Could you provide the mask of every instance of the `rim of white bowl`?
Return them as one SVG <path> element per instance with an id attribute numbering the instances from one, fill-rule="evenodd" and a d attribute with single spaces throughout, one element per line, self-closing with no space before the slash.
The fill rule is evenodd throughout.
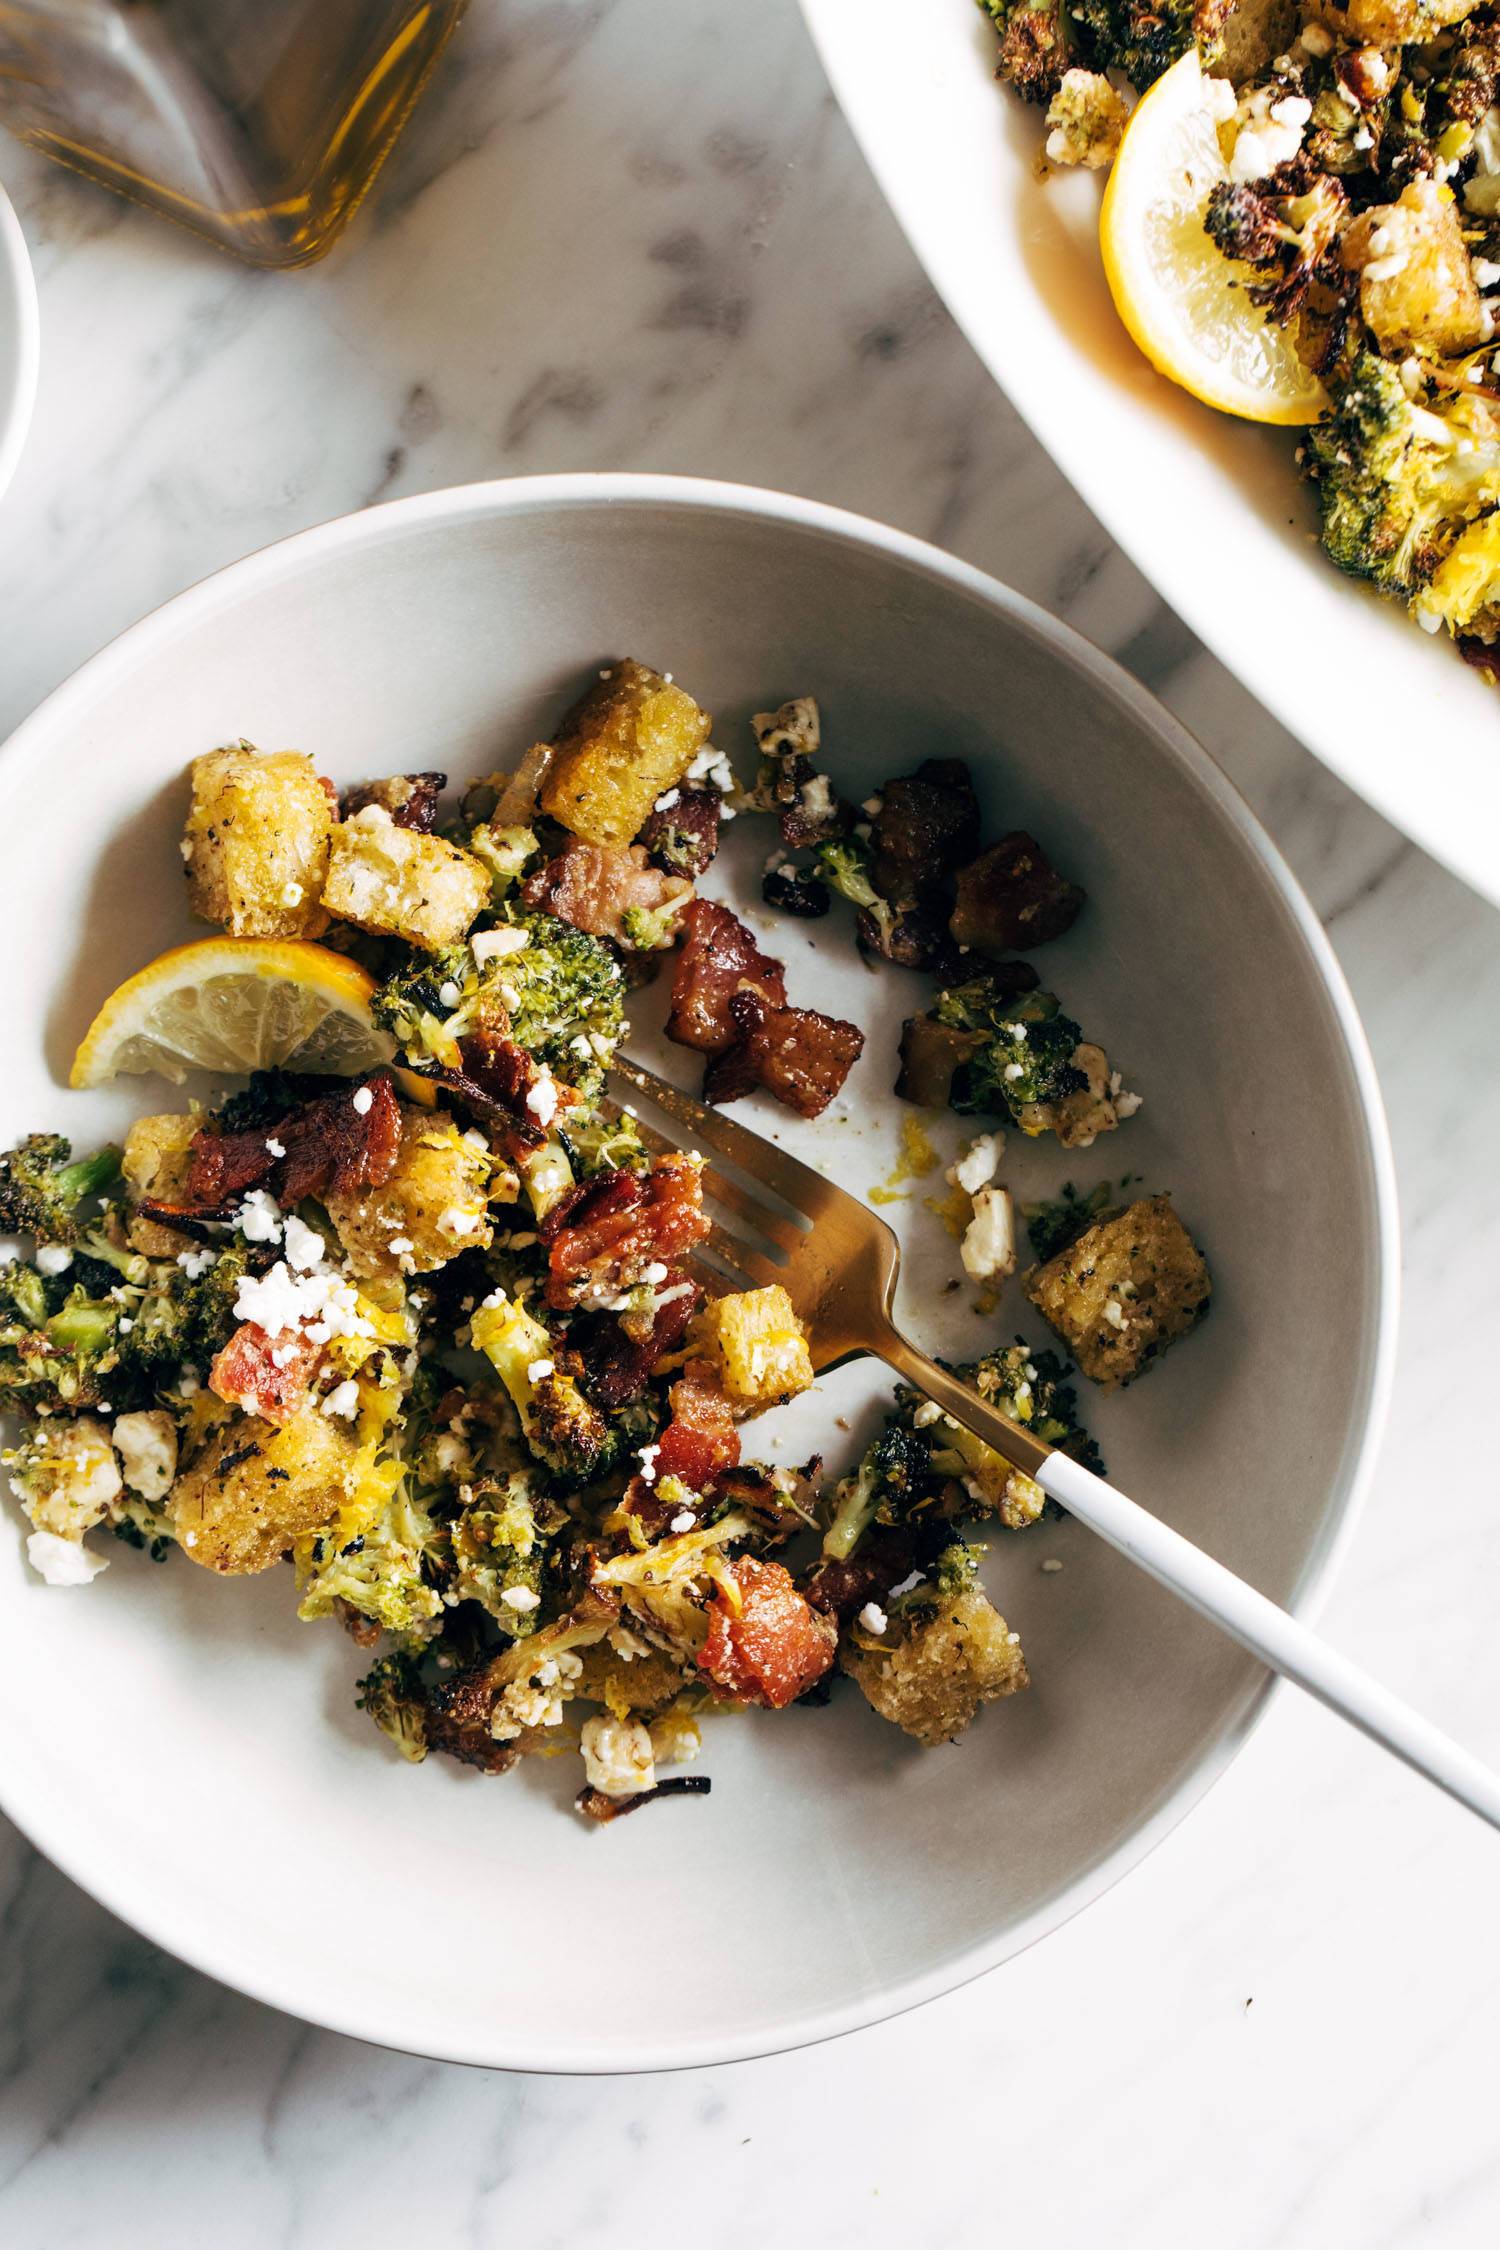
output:
<path id="1" fill-rule="evenodd" d="M 0 186 L 0 292 L 14 321 L 18 342 L 18 381 L 9 400 L 0 400 L 0 497 L 2 499 L 19 463 L 32 418 L 37 394 L 40 362 L 40 310 L 34 274 L 21 223 L 4 188 Z"/>
<path id="2" fill-rule="evenodd" d="M 760 488 L 665 474 L 584 472 L 475 483 L 392 501 L 290 535 L 231 564 L 159 606 L 115 638 L 50 695 L 0 747 L 0 800 L 19 783 L 52 730 L 102 693 L 148 651 L 282 570 L 431 521 L 610 505 L 729 512 L 779 523 L 879 552 L 1004 614 L 1149 728 L 1167 753 L 1236 829 L 1296 921 L 1329 998 L 1352 1075 L 1365 1133 L 1375 1224 L 1375 1273 L 1365 1409 L 1335 1514 L 1309 1556 L 1288 1607 L 1303 1619 L 1315 1618 L 1357 1527 L 1385 1423 L 1393 1376 L 1399 1300 L 1399 1225 L 1393 1156 L 1373 1058 L 1342 968 L 1295 876 L 1250 808 L 1204 748 L 1134 678 L 1075 631 L 982 571 L 911 535 L 824 503 Z M 1228 1769 L 1282 1683 L 1270 1676 L 1248 1688 L 1216 1740 L 1129 1835 L 1021 1922 L 963 1949 L 941 1966 L 837 2006 L 792 2017 L 772 2031 L 664 2042 L 645 2037 L 628 2053 L 580 2043 L 575 2051 L 467 2039 L 440 2050 L 403 2034 L 390 2009 L 308 2008 L 293 1978 L 251 1974 L 206 1947 L 181 1943 L 151 1897 L 112 1883 L 108 1871 L 79 1861 L 46 1803 L 14 1800 L 0 1773 L 0 1808 L 45 1856 L 84 1891 L 167 1953 L 264 2005 L 371 2045 L 479 2067 L 565 2075 L 631 2074 L 712 2066 L 788 2052 L 880 2023 L 959 1988 L 1018 1954 L 1074 1917 L 1147 1857 Z"/>

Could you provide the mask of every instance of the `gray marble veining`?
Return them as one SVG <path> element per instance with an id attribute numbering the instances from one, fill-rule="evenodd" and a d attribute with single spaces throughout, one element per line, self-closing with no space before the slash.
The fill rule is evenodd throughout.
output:
<path id="1" fill-rule="evenodd" d="M 1500 1756 L 1500 1653 L 1489 1621 L 1500 1573 L 1499 1479 L 1488 1424 L 1500 1186 L 1494 1162 L 1500 921 L 1313 763 L 1197 645 L 1118 555 L 998 395 L 928 290 L 835 111 L 790 0 L 736 8 L 661 0 L 479 0 L 370 208 L 329 264 L 286 278 L 252 275 L 5 144 L 0 164 L 37 256 L 45 327 L 43 389 L 31 446 L 0 521 L 0 735 L 99 644 L 152 605 L 254 546 L 368 501 L 473 478 L 588 466 L 689 471 L 809 492 L 935 538 L 1058 610 L 1164 694 L 1264 816 L 1325 918 L 1364 1011 L 1389 1105 L 1404 1199 L 1407 1287 L 1402 1372 L 1378 1485 L 1325 1620 L 1336 1639 L 1490 1757 Z M 1500 2204 L 1493 2024 L 1500 1993 L 1492 1837 L 1318 1713 L 1285 1694 L 1232 1772 L 1142 1871 L 1048 1944 L 949 2001 L 830 2048 L 723 2071 L 614 2084 L 497 2077 L 370 2051 L 272 2015 L 157 1954 L 0 1830 L 0 2240 L 18 2250 L 268 2250 L 394 2243 L 578 2245 L 694 2239 L 732 2250 L 774 2242 L 1186 2246 L 1233 2250 L 1453 2250 L 1494 2241 Z"/>

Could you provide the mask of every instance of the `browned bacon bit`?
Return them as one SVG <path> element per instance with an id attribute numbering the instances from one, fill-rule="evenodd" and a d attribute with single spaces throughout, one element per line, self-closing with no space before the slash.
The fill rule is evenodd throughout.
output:
<path id="1" fill-rule="evenodd" d="M 658 1158 L 646 1174 L 616 1171 L 586 1183 L 583 1194 L 564 1199 L 538 1230 L 549 1252 L 548 1305 L 559 1310 L 577 1303 L 585 1290 L 607 1289 L 614 1294 L 634 1286 L 652 1264 L 671 1265 L 712 1231 L 701 1206 L 701 1168 L 692 1158 L 673 1154 Z"/>
<path id="2" fill-rule="evenodd" d="M 1000 840 L 959 872 L 950 929 L 956 943 L 984 954 L 1009 954 L 1060 936 L 1074 923 L 1084 903 L 1084 891 L 1059 874 L 1040 845 L 1027 832 L 1014 831 Z"/>
<path id="3" fill-rule="evenodd" d="M 439 799 L 447 784 L 447 775 L 433 770 L 406 775 L 399 775 L 358 785 L 346 793 L 343 801 L 342 816 L 346 821 L 373 804 L 388 812 L 395 826 L 423 833 L 431 833 L 435 828 Z"/>
<path id="4" fill-rule="evenodd" d="M 704 1098 L 711 1103 L 737 1099 L 759 1086 L 804 1118 L 818 1117 L 840 1090 L 864 1047 L 864 1034 L 852 1023 L 800 1008 L 770 1006 L 756 993 L 741 990 L 730 1001 L 730 1016 L 740 1036 L 735 1046 L 711 1059 L 705 1072 Z"/>
<path id="5" fill-rule="evenodd" d="M 503 1655 L 480 1658 L 448 1680 L 438 1682 L 427 1694 L 427 1735 L 430 1748 L 491 1775 L 508 1771 L 524 1753 L 520 1739 L 496 1740 L 490 1730 L 494 1706 L 505 1683 L 502 1673 Z"/>
<path id="6" fill-rule="evenodd" d="M 722 795 L 718 790 L 680 787 L 672 804 L 652 810 L 637 839 L 654 866 L 666 873 L 696 879 L 711 865 L 719 847 Z"/>
<path id="7" fill-rule="evenodd" d="M 811 1609 L 782 1564 L 742 1554 L 731 1566 L 739 1596 L 738 1608 L 731 1604 L 721 1588 L 708 1606 L 708 1633 L 697 1660 L 700 1668 L 729 1693 L 779 1710 L 819 1680 L 834 1662 L 838 1629 L 831 1619 Z"/>
<path id="8" fill-rule="evenodd" d="M 1471 635 L 1455 636 L 1455 644 L 1462 659 L 1481 674 L 1490 685 L 1500 684 L 1500 648 Z"/>
<path id="9" fill-rule="evenodd" d="M 279 1426 L 292 1420 L 307 1404 L 310 1383 L 322 1360 L 324 1348 L 298 1329 L 288 1329 L 273 1337 L 255 1323 L 240 1325 L 213 1361 L 207 1385 L 221 1400 Z"/>
<path id="10" fill-rule="evenodd" d="M 762 876 L 761 897 L 768 906 L 799 919 L 820 919 L 828 914 L 831 904 L 831 892 L 812 869 L 800 869 L 787 862 L 770 866 Z"/>
<path id="11" fill-rule="evenodd" d="M 595 1822 L 606 1824 L 660 1798 L 676 1796 L 702 1796 L 710 1793 L 712 1783 L 707 1775 L 670 1777 L 657 1783 L 652 1790 L 639 1791 L 623 1797 L 612 1797 L 591 1786 L 585 1787 L 575 1800 L 575 1809 Z"/>
<path id="12" fill-rule="evenodd" d="M 911 776 L 896 777 L 882 785 L 880 811 L 873 817 L 871 833 L 871 879 L 877 892 L 897 907 L 917 904 L 944 890 L 953 872 L 972 856 L 980 834 L 980 810 L 966 764 L 958 759 L 928 760 Z"/>
<path id="13" fill-rule="evenodd" d="M 191 1149 L 183 1216 L 225 1216 L 250 1188 L 265 1187 L 286 1210 L 310 1195 L 352 1194 L 384 1184 L 395 1168 L 400 1145 L 401 1111 L 389 1074 L 382 1071 L 315 1097 L 268 1125 L 225 1133 L 207 1127 L 196 1136 Z"/>
<path id="14" fill-rule="evenodd" d="M 620 1318 L 606 1314 L 588 1316 L 574 1324 L 569 1335 L 583 1362 L 585 1387 L 595 1402 L 611 1411 L 638 1398 L 661 1360 L 679 1348 L 701 1297 L 701 1291 L 680 1268 L 672 1268 L 659 1291 L 648 1334 L 642 1338 L 630 1336 Z"/>
<path id="15" fill-rule="evenodd" d="M 661 1433 L 655 1464 L 657 1481 L 666 1476 L 678 1477 L 695 1492 L 703 1493 L 722 1473 L 739 1465 L 741 1446 L 730 1403 L 716 1367 L 705 1361 L 689 1360 L 669 1391 L 671 1418 Z"/>
<path id="16" fill-rule="evenodd" d="M 583 931 L 631 950 L 633 943 L 626 917 L 633 910 L 654 914 L 691 895 L 692 885 L 680 875 L 666 874 L 649 862 L 646 852 L 638 843 L 627 847 L 607 846 L 571 839 L 563 851 L 525 881 L 521 891 L 522 902 L 531 910 L 545 910 Z"/>
<path id="17" fill-rule="evenodd" d="M 902 1532 L 878 1532 L 865 1542 L 857 1555 L 846 1560 L 830 1559 L 820 1560 L 802 1580 L 801 1590 L 810 1607 L 843 1623 L 855 1615 L 871 1599 L 882 1603 L 893 1588 L 911 1573 L 915 1558 L 915 1545 L 910 1535 Z"/>
<path id="18" fill-rule="evenodd" d="M 527 1108 L 527 1097 L 540 1076 L 531 1057 L 509 1037 L 507 1024 L 499 1018 L 483 1017 L 459 1043 L 463 1072 L 449 1075 L 446 1081 L 478 1108 L 483 1104 L 488 1122 L 501 1124 L 522 1150 L 538 1147 L 546 1136 L 536 1116 Z"/>
<path id="19" fill-rule="evenodd" d="M 683 942 L 675 965 L 667 1036 L 676 1042 L 714 1055 L 733 1044 L 737 1035 L 729 1004 L 736 993 L 748 988 L 775 1006 L 786 1003 L 784 965 L 761 951 L 750 931 L 733 913 L 719 903 L 696 898 L 682 914 Z"/>

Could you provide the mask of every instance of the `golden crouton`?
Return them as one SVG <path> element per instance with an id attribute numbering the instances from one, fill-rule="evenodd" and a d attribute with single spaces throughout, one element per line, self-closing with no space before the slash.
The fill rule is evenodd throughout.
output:
<path id="1" fill-rule="evenodd" d="M 1176 1339 L 1186 1334 L 1207 1312 L 1212 1284 L 1205 1261 L 1165 1195 L 1157 1195 L 1105 1216 L 1049 1262 L 1033 1268 L 1023 1277 L 1024 1292 L 1065 1343 L 1083 1373 L 1106 1388 L 1118 1387 L 1134 1379 Z"/>
<path id="2" fill-rule="evenodd" d="M 682 689 L 632 659 L 616 662 L 572 710 L 560 729 L 540 796 L 542 810 L 583 840 L 600 845 L 628 846 L 649 816 L 658 796 L 680 783 L 707 740 L 712 720 Z"/>
<path id="3" fill-rule="evenodd" d="M 856 1625 L 841 1649 L 842 1669 L 853 1679 L 876 1712 L 929 1748 L 950 1742 L 970 1723 L 982 1703 L 1013 1694 L 1030 1684 L 1019 1640 L 976 1582 L 968 1582 L 929 1604 L 918 1605 L 891 1622 L 879 1638 Z"/>
<path id="4" fill-rule="evenodd" d="M 202 1122 L 196 1115 L 169 1113 L 139 1118 L 129 1127 L 122 1151 L 122 1172 L 134 1199 L 172 1204 L 185 1201 L 190 1150 Z M 188 1240 L 182 1233 L 134 1212 L 127 1218 L 127 1237 L 131 1248 L 149 1257 L 172 1257 L 186 1246 Z"/>
<path id="5" fill-rule="evenodd" d="M 1382 350 L 1395 354 L 1417 347 L 1445 357 L 1470 351 L 1487 339 L 1488 326 L 1472 271 L 1452 191 L 1424 176 L 1409 182 L 1395 203 L 1371 208 L 1353 221 L 1344 234 L 1341 253 L 1346 268 L 1359 273 L 1360 309 Z"/>
<path id="6" fill-rule="evenodd" d="M 191 767 L 192 795 L 183 845 L 192 911 L 237 937 L 318 938 L 329 925 L 322 899 L 334 813 L 332 792 L 317 775 L 311 758 L 299 752 L 262 753 L 244 742 L 195 759 Z"/>
<path id="7" fill-rule="evenodd" d="M 383 807 L 373 804 L 333 829 L 323 902 L 333 915 L 370 933 L 394 935 L 428 950 L 437 951 L 460 942 L 492 892 L 489 872 L 476 857 L 438 837 L 397 826 Z"/>
<path id="8" fill-rule="evenodd" d="M 641 1653 L 628 1657 L 619 1653 L 609 1638 L 579 1652 L 581 1670 L 573 1690 L 578 1698 L 603 1704 L 615 1718 L 635 1714 L 652 1714 L 665 1709 L 696 1675 L 694 1669 L 663 1651 L 643 1645 Z"/>
<path id="9" fill-rule="evenodd" d="M 403 1106 L 400 1146 L 394 1171 L 381 1186 L 346 1195 L 330 1194 L 325 1203 L 354 1273 L 368 1279 L 432 1271 L 467 1249 L 487 1247 L 493 1232 L 486 1212 L 490 1159 L 462 1134 L 449 1114 Z"/>
<path id="10" fill-rule="evenodd" d="M 737 1412 L 759 1411 L 791 1398 L 813 1385 L 813 1369 L 805 1330 L 781 1284 L 728 1295 L 709 1301 L 695 1323 L 694 1336 L 698 1352 L 716 1363 L 726 1393 Z"/>
<path id="11" fill-rule="evenodd" d="M 257 1417 L 236 1413 L 216 1428 L 173 1485 L 169 1502 L 177 1534 L 187 1558 L 220 1574 L 251 1574 L 267 1569 L 285 1554 L 296 1537 L 327 1522 L 344 1502 L 358 1447 L 347 1425 L 311 1407 L 279 1428 Z"/>
<path id="12" fill-rule="evenodd" d="M 1275 58 L 1287 51 L 1298 29 L 1298 10 L 1293 0 L 1228 0 L 1217 27 L 1220 53 L 1214 71 L 1240 87 L 1265 75 Z M 1221 14 L 1215 0 L 1209 0 L 1209 14 Z M 1199 19 L 1195 10 L 1195 30 Z"/>

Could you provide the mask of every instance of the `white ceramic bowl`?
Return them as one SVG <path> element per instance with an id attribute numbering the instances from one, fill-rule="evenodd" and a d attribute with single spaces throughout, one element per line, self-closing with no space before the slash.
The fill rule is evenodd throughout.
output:
<path id="1" fill-rule="evenodd" d="M 0 187 L 0 497 L 4 494 L 18 462 L 35 402 L 39 361 L 39 317 L 35 284 L 20 223 L 4 190 Z"/>
<path id="2" fill-rule="evenodd" d="M 1429 639 L 1397 609 L 1337 573 L 1315 545 L 1316 513 L 1291 459 L 1296 433 L 1252 427 L 1204 407 L 1152 371 L 1117 320 L 1102 270 L 1096 237 L 1101 174 L 1036 173 L 1041 116 L 994 82 L 997 37 L 972 0 L 801 0 L 833 86 L 882 188 L 938 291 L 990 370 L 1101 522 L 1199 636 L 1321 760 L 1397 825 L 1485 895 L 1500 900 L 1500 701 L 1446 644 Z"/>
<path id="3" fill-rule="evenodd" d="M 745 767 L 750 711 L 799 691 L 822 698 L 831 760 L 854 796 L 935 751 L 971 759 L 992 827 L 1032 824 L 1092 894 L 1087 914 L 1047 956 L 1047 974 L 1146 1094 L 1141 1115 L 1087 1158 L 1012 1144 L 1006 1174 L 1022 1189 L 1131 1171 L 1172 1189 L 1212 1258 L 1219 1289 L 1210 1323 L 1123 1398 L 1085 1403 L 1118 1479 L 1275 1596 L 1304 1608 L 1323 1583 L 1364 1481 L 1390 1366 L 1396 1284 L 1392 1181 L 1378 1098 L 1352 1005 L 1327 946 L 1277 854 L 1205 755 L 1122 672 L 1002 587 L 903 536 L 799 500 L 668 479 L 571 477 L 477 487 L 404 501 L 307 533 L 233 567 L 135 627 L 53 697 L 0 755 L 0 816 L 13 970 L 0 985 L 0 1130 L 61 1126 L 85 1143 L 163 1098 L 155 1084 L 78 1097 L 61 1087 L 70 1046 L 106 986 L 188 929 L 175 850 L 187 759 L 230 736 L 308 748 L 339 779 L 414 767 L 485 771 L 545 730 L 592 664 L 629 650 L 674 671 L 720 714 L 716 737 Z M 0 1801 L 46 1852 L 115 1911 L 182 1957 L 275 2005 L 365 2038 L 463 2061 L 578 2071 L 668 2066 L 743 2056 L 848 2029 L 947 1989 L 1052 1929 L 1135 1862 L 1224 1768 L 1265 1698 L 1261 1670 L 1073 1524 L 995 1539 L 989 1575 L 1026 1644 L 1036 1684 L 945 1753 L 919 1753 L 845 1691 L 826 1709 L 721 1721 L 708 1732 L 712 1797 L 659 1804 L 602 1833 L 568 1812 L 576 1762 L 534 1760 L 498 1784 L 436 1759 L 405 1768 L 350 1706 L 360 1658 L 339 1632 L 296 1624 L 288 1572 L 218 1583 L 176 1558 L 159 1570 L 125 1549 L 90 1589 L 57 1593 L 27 1575 L 14 1510 L 0 1535 L 0 1630 L 12 1688 L 0 1741 Z M 861 1018 L 871 1037 L 845 1103 L 812 1128 L 763 1112 L 764 1122 L 857 1185 L 882 1179 L 894 1160 L 893 1042 L 922 982 L 857 963 L 848 926 L 775 924 L 796 997 Z M 1019 1296 L 988 1329 L 944 1289 L 955 1247 L 918 1198 L 893 1206 L 914 1244 L 907 1312 L 915 1333 L 966 1356 L 1023 1322 Z M 876 1384 L 854 1368 L 799 1405 L 781 1459 L 848 1452 Z M 767 833 L 747 818 L 711 885 L 754 911 Z"/>

